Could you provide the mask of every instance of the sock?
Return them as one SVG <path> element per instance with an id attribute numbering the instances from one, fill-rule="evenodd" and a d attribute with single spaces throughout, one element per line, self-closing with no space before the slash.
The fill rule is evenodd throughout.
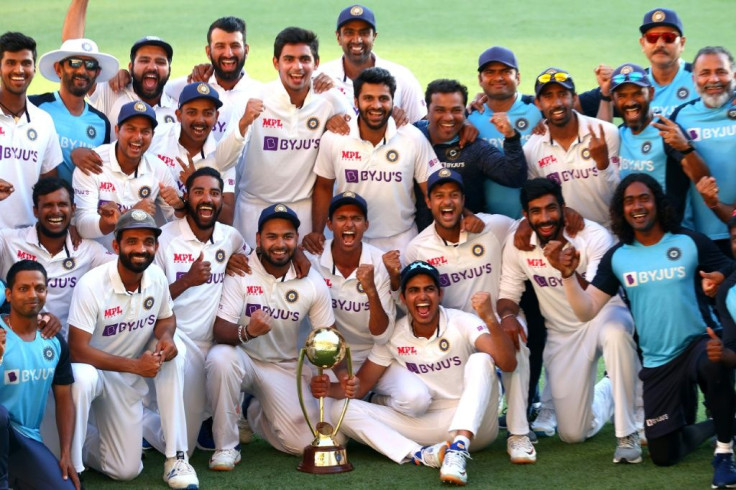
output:
<path id="1" fill-rule="evenodd" d="M 715 452 L 716 454 L 723 453 L 733 453 L 733 445 L 732 441 L 726 442 L 722 442 L 717 440 L 716 443 L 716 447 Z"/>
<path id="2" fill-rule="evenodd" d="M 459 448 L 463 449 L 468 452 L 470 441 L 467 437 L 458 435 L 454 439 L 452 446 L 459 446 Z"/>

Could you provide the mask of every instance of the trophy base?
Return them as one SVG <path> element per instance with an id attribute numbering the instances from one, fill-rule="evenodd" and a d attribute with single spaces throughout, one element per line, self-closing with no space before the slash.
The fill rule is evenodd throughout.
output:
<path id="1" fill-rule="evenodd" d="M 330 474 L 348 472 L 353 470 L 353 465 L 348 462 L 346 450 L 341 446 L 325 446 L 317 447 L 310 445 L 305 448 L 302 462 L 298 465 L 297 469 L 302 472 L 316 474 Z"/>

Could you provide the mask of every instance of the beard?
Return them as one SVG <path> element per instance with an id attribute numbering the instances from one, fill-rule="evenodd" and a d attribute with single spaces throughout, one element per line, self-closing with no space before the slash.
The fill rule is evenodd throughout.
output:
<path id="1" fill-rule="evenodd" d="M 198 228 L 204 230 L 213 228 L 222 210 L 222 205 L 214 209 L 212 217 L 206 221 L 199 217 L 198 211 L 202 205 L 198 205 L 196 209 L 192 209 L 190 204 L 188 201 L 186 205 L 187 209 L 187 213 L 192 219 Z"/>
<path id="2" fill-rule="evenodd" d="M 530 220 L 529 224 L 530 226 L 537 236 L 540 245 L 542 246 L 546 245 L 549 241 L 554 240 L 558 238 L 564 225 L 564 219 L 554 221 L 547 221 L 542 223 L 536 224 L 532 224 Z M 538 229 L 547 226 L 554 226 L 554 232 L 548 236 L 544 236 L 539 233 Z"/>
<path id="3" fill-rule="evenodd" d="M 139 79 L 134 76 L 132 78 L 132 83 L 133 89 L 135 93 L 148 99 L 154 99 L 160 97 L 169 78 L 169 74 L 166 77 L 159 79 L 156 86 L 152 92 L 147 92 L 143 87 L 142 78 Z M 143 74 L 144 77 L 147 73 Z"/>
<path id="4" fill-rule="evenodd" d="M 154 259 L 153 255 L 148 253 L 138 254 L 140 253 L 126 255 L 121 253 L 119 256 L 119 260 L 124 267 L 132 272 L 137 273 L 142 273 L 150 266 Z M 134 263 L 131 261 L 132 257 L 143 257 L 146 259 L 144 263 L 140 264 Z"/>
<path id="5" fill-rule="evenodd" d="M 723 93 L 718 95 L 710 95 L 705 93 L 705 89 L 710 84 L 706 84 L 701 90 L 700 86 L 696 85 L 696 90 L 701 97 L 703 101 L 708 107 L 717 108 L 721 107 L 729 101 L 733 95 L 734 91 L 736 88 L 736 80 L 730 80 Z"/>
<path id="6" fill-rule="evenodd" d="M 38 220 L 37 225 L 39 234 L 41 234 L 49 238 L 59 238 L 65 236 L 68 232 L 68 224 L 61 232 L 53 232 L 48 229 Z"/>
<path id="7" fill-rule="evenodd" d="M 216 77 L 219 79 L 227 81 L 233 81 L 239 78 L 244 67 L 245 59 L 246 58 L 238 59 L 235 69 L 231 71 L 226 71 L 221 68 L 221 61 L 220 61 L 222 57 L 217 60 L 215 60 L 210 57 L 210 60 L 213 66 Z"/>

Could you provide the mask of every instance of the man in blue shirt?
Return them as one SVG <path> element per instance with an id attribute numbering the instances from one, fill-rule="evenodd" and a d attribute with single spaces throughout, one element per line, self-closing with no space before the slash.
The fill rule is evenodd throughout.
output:
<path id="1" fill-rule="evenodd" d="M 45 303 L 47 278 L 45 268 L 35 261 L 23 260 L 13 265 L 8 273 L 5 295 L 10 305 L 10 314 L 0 317 L 0 372 L 4 378 L 0 388 L 0 488 L 30 488 L 79 489 L 79 480 L 70 459 L 70 449 L 74 425 L 74 408 L 71 395 L 72 373 L 67 344 L 60 335 L 47 339 L 40 334 L 38 315 Z M 59 461 L 43 443 L 40 432 L 40 426 L 50 388 L 54 393 L 61 452 Z"/>
<path id="2" fill-rule="evenodd" d="M 71 183 L 75 166 L 71 157 L 72 150 L 79 147 L 93 148 L 110 142 L 111 126 L 106 116 L 85 101 L 86 94 L 96 82 L 101 83 L 105 82 L 115 75 L 118 69 L 118 61 L 113 56 L 99 52 L 95 42 L 88 39 L 71 39 L 64 42 L 60 49 L 48 52 L 39 59 L 39 71 L 48 80 L 61 82 L 59 90 L 29 97 L 30 101 L 51 115 L 54 121 L 63 155 L 63 163 L 57 167 L 59 177 Z"/>
<path id="3" fill-rule="evenodd" d="M 715 450 L 713 488 L 736 487 L 736 467 L 733 462 L 733 424 L 736 399 L 734 392 L 734 370 L 722 363 L 710 361 L 706 349 L 708 338 L 706 328 L 713 325 L 700 284 L 701 276 L 712 284 L 719 284 L 734 268 L 733 262 L 725 257 L 707 237 L 678 226 L 673 210 L 657 181 L 647 174 L 631 174 L 622 180 L 614 194 L 611 206 L 614 231 L 621 242 L 605 254 L 591 283 L 584 291 L 573 273 L 580 257 L 574 246 L 563 249 L 560 242 L 549 242 L 544 250 L 545 256 L 554 267 L 561 271 L 566 295 L 579 320 L 589 320 L 623 287 L 629 300 L 643 356 L 643 367 L 639 375 L 642 381 L 646 431 L 649 453 L 654 463 L 659 466 L 673 465 L 715 433 L 717 437 Z M 696 383 L 702 388 L 712 419 L 695 424 L 697 408 Z"/>

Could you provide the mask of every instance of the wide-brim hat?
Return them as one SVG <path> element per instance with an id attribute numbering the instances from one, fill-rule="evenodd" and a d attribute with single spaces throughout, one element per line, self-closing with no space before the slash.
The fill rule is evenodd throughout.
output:
<path id="1" fill-rule="evenodd" d="M 97 82 L 106 82 L 112 78 L 117 74 L 119 67 L 119 62 L 114 56 L 100 52 L 96 43 L 90 39 L 80 38 L 78 39 L 70 39 L 64 42 L 60 49 L 48 52 L 42 55 L 38 64 L 39 70 L 44 77 L 53 82 L 59 82 L 60 79 L 56 72 L 54 67 L 55 63 L 67 58 L 81 56 L 93 58 L 99 63 L 100 71 L 96 79 Z"/>

